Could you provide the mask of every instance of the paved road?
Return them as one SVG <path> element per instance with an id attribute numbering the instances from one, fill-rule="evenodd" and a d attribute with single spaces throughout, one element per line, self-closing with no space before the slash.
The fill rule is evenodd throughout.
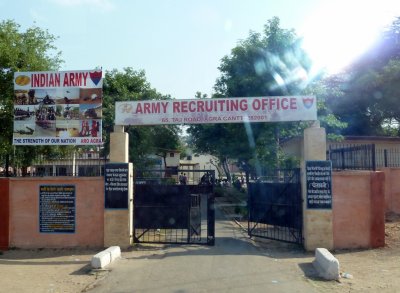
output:
<path id="1" fill-rule="evenodd" d="M 305 277 L 301 266 L 308 267 L 312 257 L 307 255 L 290 245 L 283 248 L 271 247 L 256 244 L 237 226 L 228 220 L 219 218 L 216 223 L 216 246 L 164 245 L 142 245 L 137 250 L 123 253 L 123 259 L 119 260 L 111 266 L 111 272 L 92 289 L 90 293 L 111 292 L 177 292 L 181 293 L 190 292 L 317 292 L 315 286 Z"/>

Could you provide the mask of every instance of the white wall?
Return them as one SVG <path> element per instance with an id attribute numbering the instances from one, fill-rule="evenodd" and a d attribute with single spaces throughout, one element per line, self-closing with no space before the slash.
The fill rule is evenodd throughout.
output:
<path id="1" fill-rule="evenodd" d="M 181 164 L 184 163 L 188 163 L 199 164 L 199 169 L 197 170 L 214 170 L 216 178 L 218 178 L 219 174 L 218 169 L 212 164 L 218 165 L 219 162 L 218 159 L 213 156 L 209 155 L 192 155 L 192 160 L 186 160 L 181 160 Z M 213 162 L 213 164 L 210 163 L 210 160 L 214 161 Z"/>

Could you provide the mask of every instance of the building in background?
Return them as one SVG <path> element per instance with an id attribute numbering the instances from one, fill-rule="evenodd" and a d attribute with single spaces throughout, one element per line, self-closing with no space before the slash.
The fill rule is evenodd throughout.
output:
<path id="1" fill-rule="evenodd" d="M 104 176 L 104 165 L 108 162 L 108 158 L 102 156 L 99 148 L 82 149 L 61 158 L 45 159 L 37 158 L 37 159 L 30 169 L 31 176 Z"/>
<path id="2" fill-rule="evenodd" d="M 327 141 L 327 159 L 332 161 L 333 168 L 338 170 L 351 169 L 374 170 L 389 167 L 395 168 L 400 167 L 400 137 L 374 136 L 344 136 L 344 139 L 340 141 Z M 303 151 L 303 137 L 295 137 L 281 142 L 281 146 L 284 153 L 289 156 L 299 158 Z"/>

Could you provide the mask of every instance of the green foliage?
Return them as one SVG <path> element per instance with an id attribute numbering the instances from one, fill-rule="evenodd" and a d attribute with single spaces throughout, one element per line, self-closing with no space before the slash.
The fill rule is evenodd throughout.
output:
<path id="1" fill-rule="evenodd" d="M 13 76 L 16 71 L 45 71 L 58 70 L 62 62 L 58 51 L 54 45 L 56 38 L 47 31 L 34 26 L 22 32 L 20 26 L 11 20 L 0 22 L 0 148 L 0 159 L 2 163 L 21 167 L 24 171 L 40 153 L 46 158 L 56 158 L 73 151 L 74 147 L 62 146 L 24 146 L 12 147 L 13 123 Z M 106 155 L 109 150 L 109 134 L 113 129 L 115 110 L 115 101 L 136 100 L 167 99 L 171 97 L 162 95 L 152 88 L 146 79 L 144 71 L 135 71 L 131 68 L 126 68 L 121 72 L 114 70 L 106 72 L 104 82 L 103 119 L 103 132 L 105 143 L 104 151 Z M 134 127 L 128 127 L 127 131 L 130 135 L 130 158 L 139 167 L 145 165 L 148 160 L 148 154 L 156 154 L 163 156 L 171 149 L 175 150 L 180 147 L 179 138 L 179 128 L 175 126 L 159 126 L 146 128 Z"/>
<path id="2" fill-rule="evenodd" d="M 26 166 L 33 159 L 33 155 L 46 148 L 42 147 L 26 146 L 19 146 L 15 148 L 15 158 L 12 146 L 13 124 L 13 78 L 14 72 L 23 71 L 57 70 L 62 62 L 60 54 L 54 45 L 56 38 L 47 31 L 35 26 L 29 28 L 25 31 L 21 31 L 20 26 L 12 20 L 0 21 L 0 122 L 0 157 L 3 161 L 12 163 L 17 161 Z M 11 154 L 11 159 L 8 155 Z"/>
<path id="3" fill-rule="evenodd" d="M 329 88 L 327 83 L 323 80 L 319 80 L 314 82 L 313 82 L 305 89 L 304 94 L 311 95 L 318 97 L 317 102 L 318 100 L 317 109 L 318 113 L 318 117 L 321 127 L 325 127 L 327 134 L 327 139 L 335 141 L 339 141 L 343 139 L 341 133 L 348 125 L 347 123 L 342 121 L 333 113 L 332 109 L 327 106 L 327 99 L 329 98 L 329 94 L 336 89 Z M 334 94 L 340 95 L 342 93 L 340 92 Z"/>
<path id="4" fill-rule="evenodd" d="M 161 184 L 170 185 L 176 185 L 177 183 L 176 179 L 172 178 L 161 178 Z"/>
<path id="5" fill-rule="evenodd" d="M 230 56 L 225 56 L 222 60 L 219 69 L 221 72 L 221 77 L 216 81 L 215 90 L 218 95 L 235 97 L 249 96 L 247 97 L 267 95 L 274 96 L 299 94 L 307 86 L 307 73 L 310 69 L 311 62 L 307 55 L 300 47 L 301 43 L 294 31 L 281 28 L 279 18 L 275 17 L 268 21 L 264 28 L 264 34 L 251 32 L 248 38 L 240 42 L 236 47 L 232 49 Z"/>
<path id="6" fill-rule="evenodd" d="M 308 74 L 311 63 L 307 55 L 300 47 L 300 41 L 293 30 L 284 29 L 280 27 L 279 19 L 275 17 L 266 23 L 263 34 L 251 32 L 248 38 L 239 42 L 237 46 L 231 50 L 231 54 L 222 58 L 219 68 L 221 75 L 216 81 L 214 98 L 225 97 L 245 97 L 294 95 L 303 94 L 308 84 Z M 191 146 L 198 152 L 211 154 L 218 157 L 223 166 L 229 181 L 230 175 L 225 164 L 231 159 L 236 159 L 241 169 L 247 173 L 252 172 L 262 165 L 279 166 L 284 159 L 279 147 L 279 141 L 284 138 L 299 135 L 304 127 L 303 123 L 250 123 L 245 124 L 229 124 L 195 125 L 189 127 L 188 132 L 191 137 Z M 205 98 L 199 92 L 197 97 Z"/>
<path id="7" fill-rule="evenodd" d="M 147 80 L 144 70 L 136 71 L 131 68 L 126 68 L 122 71 L 114 70 L 106 72 L 103 87 L 103 133 L 105 144 L 104 152 L 109 153 L 109 135 L 113 130 L 115 115 L 115 101 L 152 100 L 170 99 L 170 96 L 166 96 L 161 94 L 154 89 Z M 130 161 L 133 162 L 136 168 L 143 168 L 152 163 L 148 155 L 155 154 L 165 159 L 166 155 L 172 150 L 176 150 L 181 148 L 179 137 L 180 127 L 173 125 L 167 126 L 151 126 L 145 127 L 129 126 L 125 128 L 129 135 L 129 153 Z"/>

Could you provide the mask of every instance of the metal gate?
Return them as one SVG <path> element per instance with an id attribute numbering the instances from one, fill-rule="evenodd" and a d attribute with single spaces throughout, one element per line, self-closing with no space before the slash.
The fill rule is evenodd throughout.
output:
<path id="1" fill-rule="evenodd" d="M 167 172 L 163 170 L 136 171 L 134 190 L 134 241 L 144 243 L 164 243 L 187 244 L 189 243 L 214 245 L 215 237 L 214 189 L 214 171 L 206 171 L 176 170 Z M 184 176 L 186 178 L 185 182 L 179 178 Z"/>
<path id="2" fill-rule="evenodd" d="M 300 169 L 281 169 L 279 170 L 271 170 L 265 173 L 254 182 L 250 183 L 248 187 L 248 206 L 249 210 L 248 233 L 250 237 L 254 236 L 277 240 L 287 242 L 302 244 L 303 242 L 302 227 L 303 223 L 302 212 L 302 202 L 300 176 Z"/>

